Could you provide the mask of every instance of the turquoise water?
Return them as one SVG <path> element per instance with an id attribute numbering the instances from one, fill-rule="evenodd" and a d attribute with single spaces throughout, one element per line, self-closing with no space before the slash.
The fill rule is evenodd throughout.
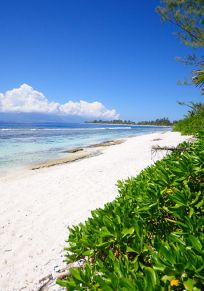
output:
<path id="1" fill-rule="evenodd" d="M 113 125 L 93 124 L 57 124 L 52 123 L 44 124 L 15 124 L 5 123 L 0 125 L 0 175 L 15 168 L 24 167 L 44 162 L 52 159 L 56 159 L 65 156 L 64 150 L 68 150 L 77 147 L 81 147 L 109 140 L 118 139 L 116 138 L 135 136 L 150 133 L 170 130 L 170 128 L 162 127 L 138 126 Z"/>

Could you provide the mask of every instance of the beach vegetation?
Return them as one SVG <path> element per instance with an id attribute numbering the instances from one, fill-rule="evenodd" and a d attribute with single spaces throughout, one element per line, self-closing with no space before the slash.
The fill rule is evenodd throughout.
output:
<path id="1" fill-rule="evenodd" d="M 136 177 L 123 181 L 118 181 L 118 196 L 113 202 L 107 203 L 103 209 L 97 209 L 93 211 L 91 216 L 86 222 L 69 228 L 69 235 L 66 249 L 66 259 L 67 263 L 84 260 L 83 266 L 70 269 L 70 275 L 64 279 L 58 280 L 58 284 L 65 287 L 69 290 L 178 290 L 186 290 L 193 291 L 204 290 L 204 197 L 204 132 L 200 132 L 195 142 L 191 143 L 184 142 L 185 152 L 176 151 L 144 170 Z"/>
<path id="2" fill-rule="evenodd" d="M 196 49 L 204 47 L 204 0 L 160 0 L 161 5 L 157 7 L 157 11 L 161 17 L 162 20 L 169 22 L 173 24 L 177 27 L 177 37 L 186 45 Z M 173 128 L 175 131 L 179 131 L 183 134 L 195 134 L 200 130 L 204 129 L 204 103 L 199 103 L 191 102 L 187 104 L 182 102 L 178 102 L 182 105 L 187 105 L 190 109 L 185 117 L 181 120 L 175 122 Z M 194 52 L 192 53 L 194 54 L 188 55 L 186 59 L 176 58 L 185 64 L 194 66 L 194 69 L 192 71 L 192 81 L 196 86 L 201 88 L 201 93 L 204 94 L 204 59 L 202 55 L 196 56 Z"/>
<path id="3" fill-rule="evenodd" d="M 190 109 L 185 117 L 174 124 L 173 129 L 174 131 L 178 131 L 182 133 L 183 134 L 190 134 L 194 135 L 199 131 L 203 129 L 204 129 L 204 103 L 196 103 L 192 102 L 187 104 L 186 103 L 182 103 L 180 102 L 181 105 L 185 105 Z"/>

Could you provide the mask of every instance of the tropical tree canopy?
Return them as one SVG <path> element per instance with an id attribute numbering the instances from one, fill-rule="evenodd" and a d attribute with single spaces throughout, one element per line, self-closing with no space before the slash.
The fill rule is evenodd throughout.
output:
<path id="1" fill-rule="evenodd" d="M 194 48 L 204 48 L 204 0 L 161 0 L 161 6 L 158 6 L 156 10 L 160 15 L 163 21 L 167 21 L 177 26 L 178 30 L 177 35 L 182 42 L 186 45 L 190 46 Z M 193 74 L 192 81 L 198 86 L 202 87 L 202 91 L 204 92 L 203 85 L 204 87 L 204 60 L 202 56 L 196 64 L 197 68 L 193 70 Z M 195 64 L 193 56 L 193 60 L 190 62 Z M 187 61 L 189 64 L 189 56 Z"/>
<path id="2" fill-rule="evenodd" d="M 168 21 L 172 23 L 177 26 L 179 30 L 177 34 L 184 44 L 187 45 L 198 48 L 199 47 L 204 47 L 204 0 L 161 0 L 161 6 L 157 6 L 157 11 L 160 15 L 163 21 Z"/>

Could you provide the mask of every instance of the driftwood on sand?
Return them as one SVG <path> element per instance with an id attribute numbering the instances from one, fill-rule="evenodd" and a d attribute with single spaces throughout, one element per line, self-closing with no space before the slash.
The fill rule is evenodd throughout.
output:
<path id="1" fill-rule="evenodd" d="M 35 290 L 37 291 L 60 290 L 65 290 L 63 289 L 65 288 L 61 289 L 60 286 L 56 287 L 56 280 L 60 280 L 65 278 L 70 275 L 70 273 L 69 269 L 71 268 L 82 267 L 85 265 L 86 261 L 85 259 L 81 259 L 81 260 L 71 263 L 70 262 L 67 266 L 60 269 L 57 272 L 51 273 L 44 277 L 39 280 L 37 289 Z M 54 290 L 53 288 L 54 286 Z"/>
<path id="2" fill-rule="evenodd" d="M 59 273 L 52 274 L 52 273 L 46 276 L 39 280 L 39 286 L 37 290 L 38 291 L 45 291 L 49 290 L 49 286 L 55 284 L 55 281 L 59 279 L 62 279 L 70 275 L 70 274 L 69 270 L 68 270 L 64 268 L 60 270 Z"/>
<path id="3" fill-rule="evenodd" d="M 165 147 L 157 146 L 153 146 L 152 149 L 154 151 L 164 150 L 167 151 L 177 151 L 181 152 L 186 151 L 189 149 L 186 147 L 173 147 L 163 146 Z"/>
<path id="4" fill-rule="evenodd" d="M 162 146 L 164 147 L 157 145 L 153 146 L 152 145 L 151 151 L 151 155 L 152 157 L 156 155 L 159 152 L 165 151 L 163 152 L 168 153 L 173 151 L 176 152 L 184 152 L 188 151 L 188 147 L 180 147 L 166 146 Z"/>

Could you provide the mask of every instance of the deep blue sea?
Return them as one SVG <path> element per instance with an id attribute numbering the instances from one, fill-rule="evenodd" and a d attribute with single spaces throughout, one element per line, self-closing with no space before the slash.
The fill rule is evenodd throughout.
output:
<path id="1" fill-rule="evenodd" d="M 10 170 L 44 162 L 53 159 L 61 158 L 65 155 L 64 150 L 68 150 L 77 147 L 81 147 L 105 141 L 126 137 L 141 135 L 149 133 L 171 130 L 172 128 L 151 126 L 138 126 L 116 125 L 93 124 L 79 123 L 75 124 L 71 123 L 20 123 L 16 124 L 12 123 L 0 123 L 0 176 Z"/>

